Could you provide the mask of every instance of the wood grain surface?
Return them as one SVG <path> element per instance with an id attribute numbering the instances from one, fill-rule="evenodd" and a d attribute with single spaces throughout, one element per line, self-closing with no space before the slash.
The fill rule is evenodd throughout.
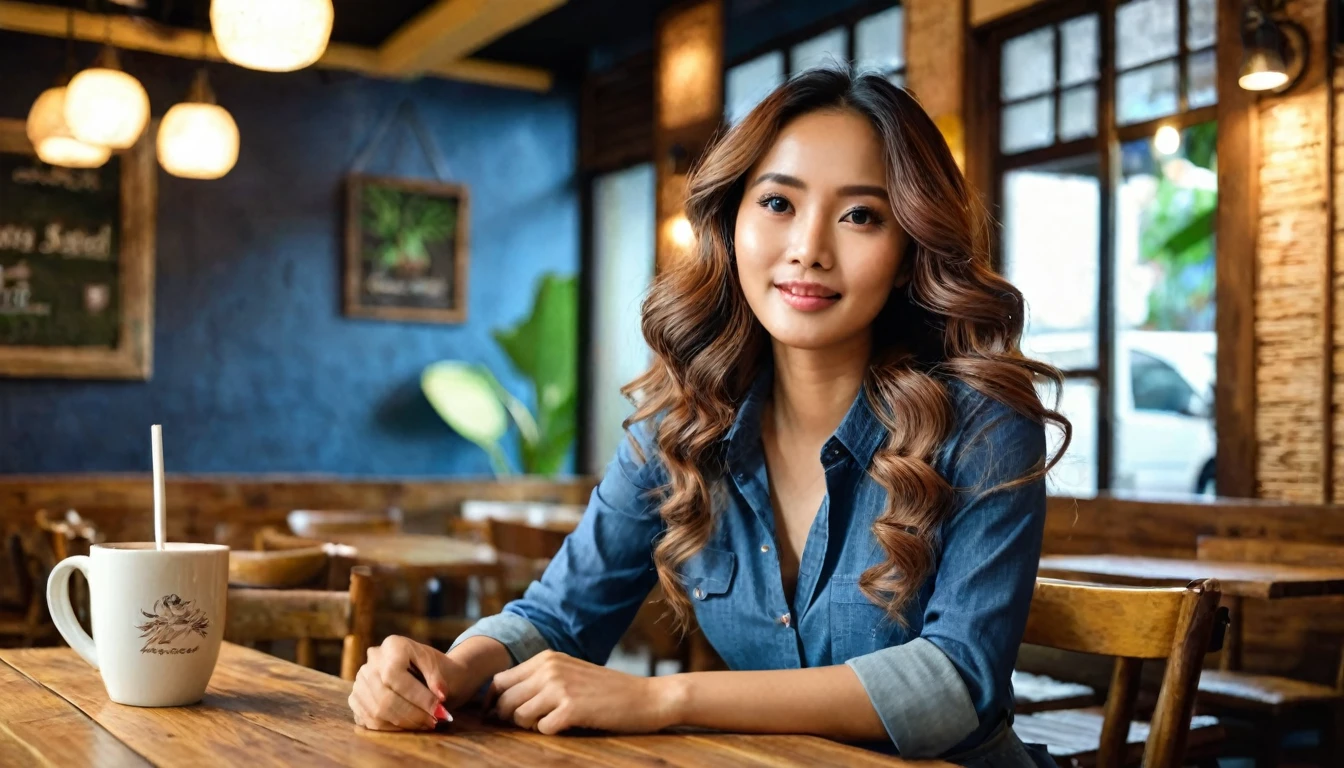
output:
<path id="1" fill-rule="evenodd" d="M 1259 599 L 1280 599 L 1344 594 L 1344 568 L 1308 567 L 1261 563 L 1221 562 L 1119 555 L 1052 555 L 1041 558 L 1039 573 L 1043 577 L 1135 585 L 1182 584 L 1198 579 L 1217 579 L 1224 594 Z"/>
<path id="2" fill-rule="evenodd" d="M 704 733 L 678 733 L 643 736 L 571 735 L 548 737 L 488 722 L 468 711 L 456 713 L 456 720 L 432 733 L 375 733 L 353 725 L 346 702 L 351 686 L 339 679 L 226 642 L 204 701 L 192 707 L 153 709 L 122 706 L 109 702 L 97 672 L 66 648 L 0 650 L 0 762 L 7 766 L 93 765 L 104 766 L 186 765 L 309 766 L 386 766 L 400 768 L 410 764 L 516 766 L 824 766 L 948 766 L 944 763 L 905 761 L 810 736 L 762 736 Z"/>

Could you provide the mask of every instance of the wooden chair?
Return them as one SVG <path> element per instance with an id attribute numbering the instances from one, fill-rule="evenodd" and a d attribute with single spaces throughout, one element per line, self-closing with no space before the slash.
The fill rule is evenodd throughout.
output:
<path id="1" fill-rule="evenodd" d="M 350 510 L 294 510 L 287 515 L 286 520 L 291 532 L 297 536 L 318 539 L 329 534 L 352 533 L 400 533 L 403 527 L 403 516 L 401 510 L 394 507 L 381 512 L 374 512 Z"/>
<path id="2" fill-rule="evenodd" d="M 45 509 L 40 509 L 34 514 L 37 528 L 45 534 L 54 565 L 71 556 L 89 554 L 89 548 L 94 544 L 103 541 L 103 536 L 96 526 L 73 509 L 66 510 L 64 514 L 57 516 Z M 87 630 L 91 628 L 91 618 L 88 585 L 82 574 L 76 573 L 70 584 L 71 602 L 77 619 Z M 41 584 L 42 594 L 45 595 L 45 584 Z"/>
<path id="3" fill-rule="evenodd" d="M 1192 732 L 1192 713 L 1201 662 L 1210 644 L 1220 592 L 1216 581 L 1197 581 L 1184 588 L 1147 588 L 1103 586 L 1038 578 L 1023 642 L 1057 649 L 1115 657 L 1111 684 L 1103 709 L 1077 709 L 1018 716 L 1012 726 L 1023 741 L 1045 744 L 1060 765 L 1111 767 L 1141 763 L 1147 768 L 1178 768 L 1185 757 L 1187 746 L 1222 737 L 1221 729 L 1206 719 Z M 1143 662 L 1151 659 L 1166 659 L 1166 668 L 1151 725 L 1132 722 Z"/>
<path id="4" fill-rule="evenodd" d="M 365 660 L 368 648 L 372 646 L 375 603 L 373 576 L 367 567 L 355 567 L 351 572 L 349 591 L 313 590 L 277 590 L 233 588 L 229 589 L 225 639 L 231 642 L 252 643 L 259 641 L 296 640 L 296 660 L 301 666 L 314 667 L 313 640 L 339 640 L 343 642 L 340 666 L 341 679 L 352 681 Z"/>
<path id="5" fill-rule="evenodd" d="M 1046 675 L 1013 670 L 1012 681 L 1015 703 L 1014 712 L 1019 715 L 1032 714 L 1041 712 L 1091 707 L 1099 702 L 1098 692 L 1088 685 L 1055 679 Z"/>
<path id="6" fill-rule="evenodd" d="M 34 529 L 12 530 L 5 538 L 6 562 L 12 581 L 13 593 L 0 603 L 0 647 L 9 646 L 29 647 L 59 637 L 48 615 L 45 594 L 46 577 L 55 563 L 44 536 Z"/>
<path id="7" fill-rule="evenodd" d="M 1232 617 L 1228 641 L 1220 660 L 1220 669 L 1203 671 L 1199 685 L 1201 705 L 1216 711 L 1233 712 L 1256 721 L 1257 766 L 1278 765 L 1283 737 L 1291 729 L 1319 728 L 1322 735 L 1322 765 L 1344 765 L 1344 643 L 1340 648 L 1334 686 L 1268 674 L 1241 671 L 1242 623 L 1242 597 L 1224 596 Z M 1321 544 L 1278 541 L 1262 539 L 1203 536 L 1197 540 L 1197 557 L 1202 560 L 1276 564 L 1315 567 L 1344 567 L 1344 547 Z"/>
<path id="8" fill-rule="evenodd" d="M 229 554 L 229 585 L 239 587 L 286 589 L 323 585 L 328 582 L 330 559 L 325 549 L 319 546 L 314 547 L 265 551 L 231 550 Z"/>

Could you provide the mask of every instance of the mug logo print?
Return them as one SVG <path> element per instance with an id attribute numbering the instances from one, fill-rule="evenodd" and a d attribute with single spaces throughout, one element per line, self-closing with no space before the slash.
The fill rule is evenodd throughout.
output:
<path id="1" fill-rule="evenodd" d="M 147 639 L 140 653 L 174 654 L 191 652 L 197 649 L 165 649 L 152 647 L 168 645 L 183 636 L 193 632 L 202 637 L 206 636 L 210 621 L 204 610 L 196 607 L 194 600 L 184 600 L 176 594 L 169 594 L 155 602 L 152 613 L 141 610 L 142 615 L 149 620 L 135 627 L 142 632 L 141 637 Z"/>

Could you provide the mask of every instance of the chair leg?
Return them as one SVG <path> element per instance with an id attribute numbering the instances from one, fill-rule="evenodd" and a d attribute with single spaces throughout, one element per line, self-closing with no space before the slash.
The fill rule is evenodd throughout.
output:
<path id="1" fill-rule="evenodd" d="M 1283 738 L 1283 725 L 1279 717 L 1275 716 L 1269 719 L 1261 733 L 1261 740 L 1255 755 L 1255 768 L 1275 768 L 1279 765 Z"/>
<path id="2" fill-rule="evenodd" d="M 1328 714 L 1322 726 L 1322 746 L 1326 765 L 1344 765 L 1344 703 L 1337 703 Z"/>

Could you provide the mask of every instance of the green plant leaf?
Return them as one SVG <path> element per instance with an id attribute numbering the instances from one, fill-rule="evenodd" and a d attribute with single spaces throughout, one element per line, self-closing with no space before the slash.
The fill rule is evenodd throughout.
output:
<path id="1" fill-rule="evenodd" d="M 489 456 L 497 474 L 509 474 L 509 467 L 499 444 L 508 429 L 508 415 L 497 394 L 497 384 L 491 374 L 484 367 L 456 361 L 443 361 L 426 366 L 421 377 L 421 388 L 429 402 L 448 425 L 465 438 L 482 448 Z"/>
<path id="2" fill-rule="evenodd" d="M 536 399 L 537 439 L 529 441 L 524 434 L 523 456 L 524 472 L 553 475 L 561 465 L 575 434 L 575 406 L 577 399 L 577 278 L 548 274 L 543 276 L 538 286 L 530 316 L 512 328 L 494 331 L 494 336 L 517 370 L 532 382 Z"/>

